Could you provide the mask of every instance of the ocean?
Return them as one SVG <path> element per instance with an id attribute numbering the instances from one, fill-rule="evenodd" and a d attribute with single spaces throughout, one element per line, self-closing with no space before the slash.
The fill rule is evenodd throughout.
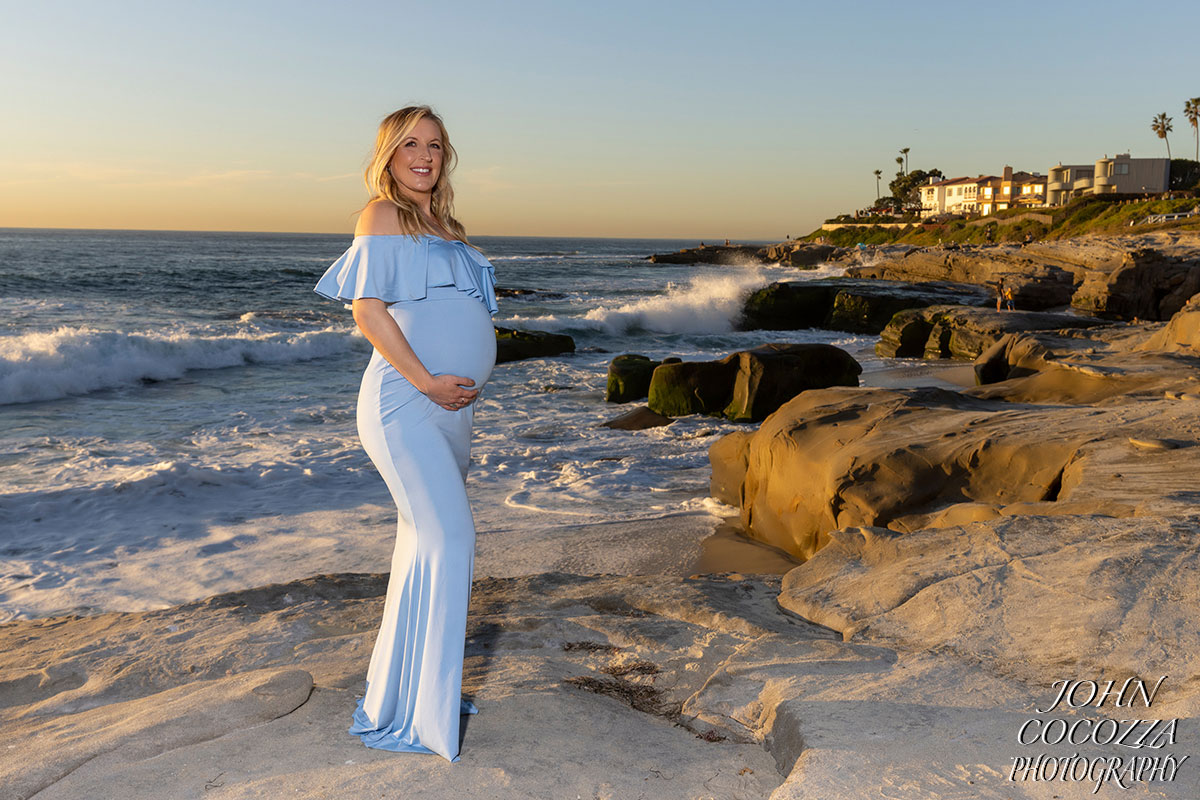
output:
<path id="1" fill-rule="evenodd" d="M 371 351 L 344 307 L 311 291 L 317 279 L 351 242 L 349 235 L 333 235 L 0 229 L 0 291 L 6 310 L 0 326 L 0 620 L 161 608 L 223 592 L 326 572 L 386 571 L 395 534 L 395 509 L 382 481 L 360 447 L 355 428 L 355 392 Z M 738 425 L 707 417 L 683 418 L 667 427 L 629 433 L 596 426 L 633 407 L 604 403 L 607 362 L 620 353 L 709 359 L 769 341 L 826 342 L 846 348 L 865 366 L 864 383 L 887 366 L 873 356 L 874 337 L 826 331 L 734 331 L 746 293 L 775 280 L 836 276 L 838 267 L 654 265 L 645 256 L 697 245 L 692 240 L 476 237 L 495 267 L 499 287 L 535 290 L 500 298 L 496 325 L 569 333 L 578 346 L 575 354 L 498 365 L 477 406 L 468 487 L 479 537 L 517 528 L 553 538 L 581 524 L 693 515 L 714 526 L 733 510 L 708 497 L 708 446 Z"/>

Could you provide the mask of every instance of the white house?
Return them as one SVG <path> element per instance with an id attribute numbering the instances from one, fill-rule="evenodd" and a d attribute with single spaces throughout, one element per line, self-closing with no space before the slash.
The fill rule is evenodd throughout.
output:
<path id="1" fill-rule="evenodd" d="M 977 205 L 978 179 L 962 177 L 945 180 L 932 182 L 921 187 L 922 217 L 927 217 L 945 213 L 972 213 Z"/>

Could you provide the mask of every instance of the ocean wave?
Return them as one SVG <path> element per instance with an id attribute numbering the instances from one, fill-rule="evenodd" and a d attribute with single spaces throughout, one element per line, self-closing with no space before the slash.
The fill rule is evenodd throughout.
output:
<path id="1" fill-rule="evenodd" d="M 61 327 L 55 330 L 0 338 L 0 405 L 51 400 L 144 381 L 180 378 L 188 370 L 226 368 L 258 363 L 280 364 L 304 361 L 359 350 L 365 340 L 351 328 L 327 328 L 317 331 L 260 333 L 239 332 L 222 335 L 204 335 L 186 331 L 172 334 L 150 333 L 125 333 L 81 327 Z"/>
<path id="2" fill-rule="evenodd" d="M 642 298 L 633 302 L 597 307 L 580 316 L 547 315 L 535 317 L 513 316 L 512 320 L 527 326 L 548 331 L 563 330 L 591 330 L 616 335 L 638 330 L 662 333 L 704 334 L 730 332 L 734 330 L 746 297 L 753 290 L 766 284 L 768 279 L 762 270 L 754 269 L 713 276 L 696 276 L 685 284 L 668 283 L 665 293 Z"/>

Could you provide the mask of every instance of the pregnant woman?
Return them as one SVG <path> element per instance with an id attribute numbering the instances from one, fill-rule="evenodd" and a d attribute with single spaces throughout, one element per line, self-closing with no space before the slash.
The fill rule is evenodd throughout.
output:
<path id="1" fill-rule="evenodd" d="M 473 574 L 475 530 L 465 488 L 474 403 L 494 367 L 496 348 L 491 316 L 497 312 L 493 268 L 486 258 L 466 242 L 465 228 L 453 216 L 453 194 L 448 177 L 456 158 L 442 121 L 428 106 L 413 106 L 392 113 L 379 126 L 373 159 L 364 176 L 372 199 L 362 211 L 351 247 L 331 266 L 315 287 L 316 293 L 351 305 L 355 322 L 374 348 L 358 394 L 357 423 L 361 443 L 388 486 L 398 510 L 398 529 L 382 622 L 368 666 L 365 696 L 359 701 L 350 730 L 368 746 L 384 750 L 435 753 L 458 763 L 460 714 L 476 713 L 475 705 L 461 696 L 467 610 Z"/>

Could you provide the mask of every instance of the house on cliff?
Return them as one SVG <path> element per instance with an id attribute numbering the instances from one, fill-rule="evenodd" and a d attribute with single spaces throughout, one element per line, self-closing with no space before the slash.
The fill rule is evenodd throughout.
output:
<path id="1" fill-rule="evenodd" d="M 921 188 L 922 216 L 928 217 L 946 213 L 955 214 L 990 214 L 1003 209 L 1025 206 L 1041 206 L 1045 204 L 1047 178 L 1039 174 L 1020 171 L 1014 172 L 1010 166 L 1005 166 L 1001 176 L 983 175 L 976 178 L 958 178 L 933 182 Z"/>
<path id="2" fill-rule="evenodd" d="M 1126 153 L 1111 158 L 1105 157 L 1089 165 L 1064 165 L 1060 163 L 1049 170 L 1047 190 L 1047 204 L 1053 206 L 1063 205 L 1075 198 L 1088 195 L 1155 193 L 1165 192 L 1169 188 L 1170 160 L 1163 158 L 1132 158 Z"/>
<path id="3" fill-rule="evenodd" d="M 976 202 L 977 178 L 960 177 L 952 179 L 931 182 L 921 188 L 922 218 L 945 213 L 972 213 Z"/>
<path id="4" fill-rule="evenodd" d="M 1006 165 L 1001 176 L 981 179 L 979 183 L 978 202 L 979 214 L 986 215 L 1011 208 L 1044 206 L 1046 197 L 1047 177 L 1036 173 L 1017 171 Z"/>

